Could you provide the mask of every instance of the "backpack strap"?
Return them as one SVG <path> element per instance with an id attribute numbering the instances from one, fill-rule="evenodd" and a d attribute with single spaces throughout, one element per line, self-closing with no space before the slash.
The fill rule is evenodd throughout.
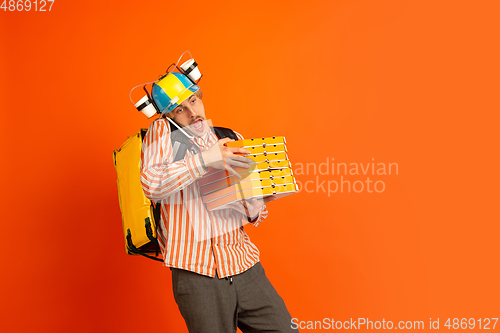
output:
<path id="1" fill-rule="evenodd" d="M 141 251 L 134 245 L 132 240 L 131 235 L 130 229 L 127 229 L 127 234 L 126 238 L 129 251 L 143 256 L 153 260 L 163 262 L 163 260 L 149 255 Z M 151 238 L 153 237 L 148 234 L 148 238 L 150 238 L 152 245 L 157 246 L 159 247 L 157 239 Z M 148 231 L 148 229 L 146 229 L 148 233 L 151 229 L 150 227 Z M 158 255 L 158 251 L 157 249 L 157 254 L 155 255 Z"/>
<path id="2" fill-rule="evenodd" d="M 170 138 L 171 136 L 171 141 L 173 152 L 173 161 L 175 162 L 184 159 L 188 149 L 192 151 L 196 154 L 200 152 L 200 149 L 192 142 L 189 139 L 186 135 L 175 126 L 172 126 L 169 122 L 168 124 L 171 130 Z"/>
<path id="3" fill-rule="evenodd" d="M 172 126 L 169 122 L 169 124 L 171 131 L 171 142 L 174 156 L 173 161 L 175 162 L 184 159 L 188 149 L 192 151 L 195 154 L 200 153 L 200 149 L 183 133 L 176 126 Z M 228 128 L 220 127 L 210 127 L 213 132 L 215 133 L 219 140 L 226 137 L 230 138 L 234 140 L 239 140 L 235 132 Z"/>
<path id="4" fill-rule="evenodd" d="M 211 127 L 212 131 L 215 133 L 219 140 L 227 137 L 232 139 L 236 141 L 238 140 L 238 138 L 235 132 L 232 130 L 228 128 L 220 127 Z"/>

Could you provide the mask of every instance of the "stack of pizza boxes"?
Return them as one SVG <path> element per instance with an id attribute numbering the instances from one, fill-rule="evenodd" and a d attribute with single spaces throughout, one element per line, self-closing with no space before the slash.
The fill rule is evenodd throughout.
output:
<path id="1" fill-rule="evenodd" d="M 243 168 L 234 168 L 234 170 L 240 174 L 241 178 L 235 176 L 224 170 L 210 168 L 209 172 L 204 177 L 199 180 L 200 194 L 208 210 L 212 210 L 221 209 L 230 204 L 240 200 L 273 196 L 280 198 L 298 192 L 298 189 L 287 154 L 285 137 L 269 137 L 267 138 L 249 139 L 229 142 L 225 145 L 229 147 L 240 147 L 251 151 L 251 154 L 244 156 L 253 160 L 249 169 Z"/>

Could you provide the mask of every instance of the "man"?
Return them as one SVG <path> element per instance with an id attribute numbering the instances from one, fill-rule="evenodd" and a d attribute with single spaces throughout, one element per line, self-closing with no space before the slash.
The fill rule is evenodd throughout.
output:
<path id="1" fill-rule="evenodd" d="M 152 122 L 144 139 L 141 160 L 141 180 L 145 194 L 150 199 L 161 203 L 161 222 L 158 226 L 158 239 L 166 265 L 171 268 L 174 298 L 190 332 L 236 332 L 237 326 L 244 332 L 291 332 L 291 317 L 283 301 L 267 278 L 259 261 L 259 250 L 250 240 L 243 227 L 243 220 L 256 226 L 267 217 L 266 203 L 274 199 L 251 200 L 231 204 L 228 208 L 208 212 L 199 194 L 198 180 L 208 172 L 208 168 L 224 169 L 238 177 L 235 167 L 249 168 L 252 160 L 241 155 L 250 153 L 247 149 L 223 146 L 232 139 L 226 138 L 219 140 L 207 124 L 201 89 L 196 85 L 190 84 L 184 75 L 176 73 L 176 77 L 172 77 L 172 87 L 163 86 L 164 90 L 174 89 L 180 80 L 184 89 L 179 90 L 177 96 L 168 97 L 168 105 L 172 105 L 171 100 L 176 101 L 170 110 L 165 103 L 159 103 L 164 116 Z M 189 150 L 184 159 L 174 162 L 170 133 L 171 125 L 166 117 L 174 121 L 193 137 L 192 141 L 199 147 L 199 154 Z"/>

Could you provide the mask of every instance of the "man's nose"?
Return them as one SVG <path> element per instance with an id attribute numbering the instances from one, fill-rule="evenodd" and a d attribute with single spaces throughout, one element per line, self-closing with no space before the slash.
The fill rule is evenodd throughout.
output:
<path id="1" fill-rule="evenodd" d="M 186 107 L 186 108 L 188 111 L 188 115 L 191 117 L 193 117 L 197 115 L 194 109 L 190 106 Z"/>

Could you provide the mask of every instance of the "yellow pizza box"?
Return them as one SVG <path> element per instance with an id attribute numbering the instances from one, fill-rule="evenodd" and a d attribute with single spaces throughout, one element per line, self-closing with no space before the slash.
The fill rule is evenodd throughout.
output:
<path id="1" fill-rule="evenodd" d="M 250 168 L 243 168 L 237 167 L 233 168 L 236 172 L 242 176 L 242 179 L 247 174 L 252 172 L 267 171 L 278 169 L 290 168 L 290 164 L 288 160 L 280 160 L 276 161 L 272 161 L 256 163 L 251 164 Z M 201 186 L 217 181 L 225 179 L 231 176 L 231 175 L 227 170 L 223 169 L 218 169 L 210 168 L 207 174 L 198 180 L 199 184 Z"/>
<path id="2" fill-rule="evenodd" d="M 278 177 L 283 177 L 293 175 L 292 169 L 288 168 L 284 168 L 280 169 L 276 169 L 261 171 L 252 171 L 242 174 L 242 178 L 238 178 L 233 175 L 209 182 L 208 177 L 200 179 L 199 183 L 200 185 L 200 194 L 203 195 L 210 193 L 216 190 L 224 188 L 236 183 L 262 179 L 272 179 Z"/>
<path id="3" fill-rule="evenodd" d="M 242 168 L 238 167 L 232 168 L 242 177 L 239 178 L 230 174 L 227 170 L 214 169 L 210 168 L 209 173 L 199 180 L 200 192 L 208 210 L 220 209 L 231 203 L 240 200 L 254 198 L 260 198 L 272 195 L 278 198 L 298 192 L 298 188 L 296 184 L 287 154 L 286 141 L 284 137 L 280 136 L 275 137 L 257 138 L 234 141 L 224 144 L 229 147 L 240 147 L 251 151 L 250 154 L 241 155 L 254 161 L 250 164 L 250 168 Z"/>
<path id="4" fill-rule="evenodd" d="M 216 198 L 209 201 L 204 201 L 206 206 L 208 210 L 222 209 L 229 204 L 245 199 L 257 198 L 261 198 L 269 196 L 274 196 L 280 198 L 298 192 L 298 187 L 295 183 L 285 184 L 272 186 L 256 187 L 248 189 L 244 189 L 228 194 L 226 194 L 221 197 Z"/>
<path id="5" fill-rule="evenodd" d="M 272 161 L 279 161 L 288 160 L 287 156 L 285 152 L 279 152 L 281 153 L 258 154 L 254 154 L 244 155 L 244 157 L 249 158 L 255 163 L 267 162 Z"/>
<path id="6" fill-rule="evenodd" d="M 231 147 L 241 147 L 247 149 L 249 149 L 246 147 L 257 147 L 259 146 L 266 147 L 270 145 L 286 144 L 286 139 L 282 136 L 274 136 L 276 137 L 257 138 L 247 139 L 234 141 L 226 143 L 226 146 Z"/>
<path id="7" fill-rule="evenodd" d="M 203 197 L 203 201 L 207 202 L 234 192 L 240 191 L 253 188 L 264 187 L 295 183 L 294 177 L 290 175 L 288 176 L 278 177 L 263 179 L 257 179 L 241 182 L 207 193 Z"/>
<path id="8" fill-rule="evenodd" d="M 283 143 L 279 143 L 277 144 L 269 145 L 251 146 L 247 146 L 242 148 L 250 150 L 251 154 L 267 154 L 279 152 L 286 152 L 286 145 Z"/>

